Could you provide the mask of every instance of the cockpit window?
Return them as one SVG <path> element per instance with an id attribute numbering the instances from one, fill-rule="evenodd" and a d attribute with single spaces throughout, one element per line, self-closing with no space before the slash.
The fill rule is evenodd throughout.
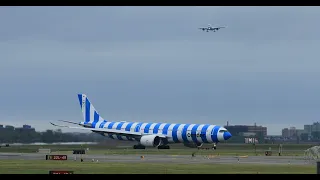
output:
<path id="1" fill-rule="evenodd" d="M 229 132 L 227 130 L 221 130 L 219 131 L 220 133 Z"/>

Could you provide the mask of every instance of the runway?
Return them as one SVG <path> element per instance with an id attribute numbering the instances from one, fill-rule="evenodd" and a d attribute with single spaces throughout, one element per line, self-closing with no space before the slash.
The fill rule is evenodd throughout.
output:
<path id="1" fill-rule="evenodd" d="M 304 157 L 280 156 L 252 156 L 244 157 L 222 156 L 200 156 L 200 155 L 193 157 L 185 155 L 146 155 L 142 158 L 138 155 L 93 155 L 87 154 L 82 156 L 84 161 L 92 161 L 105 162 L 140 163 L 169 163 L 188 164 L 192 163 L 201 164 L 247 164 L 256 164 L 275 165 L 279 164 L 305 165 L 309 165 L 311 164 L 302 158 Z M 8 159 L 23 160 L 45 160 L 45 154 L 35 153 L 0 153 L 0 160 Z M 74 161 L 76 157 L 79 162 L 81 155 L 68 155 L 68 161 Z"/>

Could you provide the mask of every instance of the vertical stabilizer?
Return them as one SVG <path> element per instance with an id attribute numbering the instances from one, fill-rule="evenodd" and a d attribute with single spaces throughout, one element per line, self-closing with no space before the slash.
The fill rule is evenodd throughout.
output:
<path id="1" fill-rule="evenodd" d="M 88 97 L 84 94 L 78 94 L 78 100 L 79 98 L 80 106 L 82 111 L 84 122 L 84 124 L 92 124 L 92 127 L 95 127 L 96 123 L 100 121 L 101 121 L 105 120 L 102 118 L 94 107 L 92 103 L 89 101 Z"/>

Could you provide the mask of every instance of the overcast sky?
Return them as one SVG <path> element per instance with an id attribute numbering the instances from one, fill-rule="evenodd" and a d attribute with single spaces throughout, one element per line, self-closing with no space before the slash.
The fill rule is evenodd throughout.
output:
<path id="1" fill-rule="evenodd" d="M 320 63 L 319 59 L 320 27 L 320 7 L 0 7 L 0 99 L 0 124 L 8 124 L 18 126 L 29 123 L 38 130 L 55 129 L 48 122 L 62 119 L 80 122 L 82 117 L 76 93 L 85 93 L 103 117 L 108 120 L 121 120 L 146 122 L 207 123 L 220 125 L 231 124 L 254 124 L 268 126 L 268 134 L 281 134 L 281 128 L 295 126 L 302 129 L 304 124 L 309 124 L 320 119 Z M 208 25 L 228 27 L 217 32 L 204 32 L 196 28 Z"/>

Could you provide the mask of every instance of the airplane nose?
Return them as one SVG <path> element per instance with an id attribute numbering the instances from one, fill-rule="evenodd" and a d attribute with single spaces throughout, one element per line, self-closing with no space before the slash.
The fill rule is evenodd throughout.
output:
<path id="1" fill-rule="evenodd" d="M 225 140 L 227 140 L 231 138 L 232 136 L 230 132 L 224 132 L 223 136 Z"/>

